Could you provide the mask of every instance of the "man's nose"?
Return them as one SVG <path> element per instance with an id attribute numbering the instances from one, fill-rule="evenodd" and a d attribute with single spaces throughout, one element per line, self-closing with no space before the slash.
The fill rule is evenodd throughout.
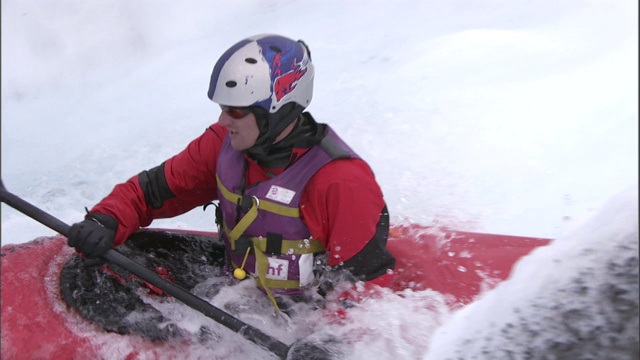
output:
<path id="1" fill-rule="evenodd" d="M 220 124 L 221 125 L 227 127 L 233 119 L 223 111 L 221 111 L 218 121 Z"/>

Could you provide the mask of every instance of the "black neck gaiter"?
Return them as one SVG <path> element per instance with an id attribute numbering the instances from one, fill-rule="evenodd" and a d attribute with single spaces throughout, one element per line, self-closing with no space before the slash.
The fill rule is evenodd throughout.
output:
<path id="1" fill-rule="evenodd" d="M 258 146 L 258 142 L 251 148 L 247 150 L 247 154 L 261 166 L 269 168 L 282 168 L 288 166 L 291 161 L 296 160 L 291 158 L 293 148 L 308 148 L 319 143 L 324 135 L 324 133 L 309 113 L 303 113 L 298 116 L 296 124 L 290 133 L 282 140 L 275 143 L 271 142 L 270 146 Z"/>

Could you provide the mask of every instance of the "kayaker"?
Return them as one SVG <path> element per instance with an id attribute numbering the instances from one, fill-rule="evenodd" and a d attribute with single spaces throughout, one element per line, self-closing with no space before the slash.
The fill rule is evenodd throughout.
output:
<path id="1" fill-rule="evenodd" d="M 276 306 L 279 294 L 302 298 L 310 288 L 324 294 L 331 286 L 332 274 L 348 274 L 352 281 L 361 281 L 369 285 L 387 286 L 392 280 L 395 260 L 386 248 L 389 225 L 389 216 L 381 190 L 370 167 L 326 124 L 318 123 L 306 109 L 313 97 L 314 68 L 308 46 L 304 42 L 277 35 L 259 35 L 240 41 L 227 50 L 214 65 L 207 96 L 222 108 L 218 121 L 209 127 L 180 153 L 114 187 L 113 191 L 90 210 L 84 220 L 71 226 L 68 243 L 94 263 L 108 250 L 123 243 L 135 230 L 150 225 L 153 219 L 174 217 L 217 200 L 216 220 L 219 233 L 226 246 L 227 263 L 232 274 L 240 280 L 251 274 Z"/>

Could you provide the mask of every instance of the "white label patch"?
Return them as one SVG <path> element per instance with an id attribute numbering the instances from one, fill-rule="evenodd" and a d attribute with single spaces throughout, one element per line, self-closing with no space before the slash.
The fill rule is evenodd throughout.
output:
<path id="1" fill-rule="evenodd" d="M 296 192 L 285 188 L 274 185 L 273 184 L 266 195 L 266 198 L 286 204 L 290 204 L 296 193 Z"/>
<path id="2" fill-rule="evenodd" d="M 313 254 L 302 254 L 299 261 L 300 277 L 300 286 L 302 287 L 311 284 L 315 278 L 313 272 L 313 261 L 314 257 Z"/>
<path id="3" fill-rule="evenodd" d="M 280 259 L 272 258 L 268 257 L 268 267 L 266 275 L 266 279 L 279 280 L 287 280 L 288 276 L 288 271 L 289 261 L 284 259 Z"/>

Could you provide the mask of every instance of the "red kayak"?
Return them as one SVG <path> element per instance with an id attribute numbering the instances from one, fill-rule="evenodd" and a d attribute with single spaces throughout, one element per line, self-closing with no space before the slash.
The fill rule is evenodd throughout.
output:
<path id="1" fill-rule="evenodd" d="M 77 287 L 79 282 L 90 281 L 81 277 L 89 272 L 79 268 L 80 259 L 67 245 L 64 236 L 39 238 L 24 244 L 2 246 L 2 359 L 28 358 L 33 359 L 92 359 L 96 358 L 137 359 L 189 357 L 188 353 L 174 342 L 162 342 L 167 333 L 156 333 L 151 336 L 139 336 L 133 331 L 108 320 L 92 323 L 83 312 L 79 303 L 73 303 L 78 292 L 87 291 Z M 394 226 L 390 231 L 388 246 L 397 259 L 396 279 L 391 286 L 393 291 L 431 289 L 446 295 L 452 309 L 471 302 L 481 293 L 492 288 L 508 277 L 514 264 L 535 248 L 549 243 L 550 239 L 451 231 L 412 224 Z M 137 243 L 143 252 L 149 253 L 148 246 L 174 246 L 164 244 L 189 243 L 196 244 L 196 253 L 209 246 L 207 241 L 215 241 L 216 233 L 194 233 L 146 230 L 139 233 L 139 241 L 132 240 L 133 246 Z M 154 260 L 166 262 L 143 264 L 154 268 L 159 273 L 187 288 L 208 275 L 204 273 L 180 278 L 178 269 L 172 269 L 171 258 L 162 259 L 163 248 L 151 250 Z M 111 272 L 114 287 L 127 275 Z M 149 291 L 161 292 L 149 285 Z M 182 250 L 171 249 L 172 254 Z M 108 283 L 103 280 L 100 286 Z M 147 308 L 151 306 L 140 303 Z"/>

